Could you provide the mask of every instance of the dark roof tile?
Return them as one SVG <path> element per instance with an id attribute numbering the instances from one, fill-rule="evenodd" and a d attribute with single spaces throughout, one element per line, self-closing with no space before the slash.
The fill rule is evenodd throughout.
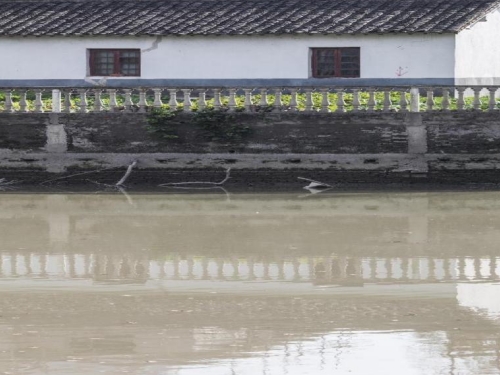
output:
<path id="1" fill-rule="evenodd" d="M 455 33 L 478 21 L 487 13 L 500 6 L 500 0 L 268 0 L 169 0 L 39 1 L 0 1 L 0 36 L 111 35 L 246 35 L 269 34 L 356 34 L 379 33 Z"/>

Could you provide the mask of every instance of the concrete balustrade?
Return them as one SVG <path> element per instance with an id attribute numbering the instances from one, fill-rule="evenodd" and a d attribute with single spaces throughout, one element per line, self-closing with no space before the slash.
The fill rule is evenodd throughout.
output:
<path id="1" fill-rule="evenodd" d="M 279 112 L 333 112 L 337 113 L 352 112 L 381 112 L 462 111 L 469 110 L 494 111 L 500 108 L 500 100 L 497 96 L 499 86 L 407 87 L 320 87 L 298 88 L 289 87 L 219 88 L 34 88 L 0 88 L 0 112 L 11 113 L 24 113 L 61 112 L 68 113 L 107 112 L 137 112 L 144 113 L 156 108 L 167 107 L 189 113 L 207 108 L 224 109 L 233 112 L 258 112 L 262 111 Z"/>

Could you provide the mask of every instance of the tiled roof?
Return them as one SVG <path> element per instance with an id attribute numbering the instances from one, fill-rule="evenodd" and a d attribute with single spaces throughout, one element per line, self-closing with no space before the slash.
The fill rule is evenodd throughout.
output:
<path id="1" fill-rule="evenodd" d="M 250 35 L 273 34 L 360 34 L 383 33 L 455 33 L 480 20 L 486 14 L 500 5 L 500 0 L 166 0 L 42 1 L 0 1 L 0 36 L 111 35 L 133 36 L 144 35 Z"/>

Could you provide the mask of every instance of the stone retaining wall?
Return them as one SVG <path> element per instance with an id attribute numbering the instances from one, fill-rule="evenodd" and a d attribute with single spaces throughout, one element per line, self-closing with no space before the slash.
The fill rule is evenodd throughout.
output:
<path id="1" fill-rule="evenodd" d="M 165 140 L 149 130 L 145 114 L 136 113 L 22 114 L 0 113 L 0 166 L 4 169 L 48 171 L 52 173 L 88 169 L 122 167 L 134 160 L 138 160 L 137 168 L 145 170 L 218 168 L 288 170 L 286 169 L 321 170 L 334 172 L 363 171 L 380 176 L 397 174 L 419 176 L 465 172 L 465 176 L 471 171 L 488 172 L 489 180 L 500 167 L 500 116 L 495 112 L 470 112 L 392 113 L 234 113 L 232 121 L 242 126 L 247 126 L 252 130 L 238 142 L 217 142 L 207 136 L 207 132 L 192 122 L 193 114 L 181 113 L 171 123 L 178 138 Z"/>

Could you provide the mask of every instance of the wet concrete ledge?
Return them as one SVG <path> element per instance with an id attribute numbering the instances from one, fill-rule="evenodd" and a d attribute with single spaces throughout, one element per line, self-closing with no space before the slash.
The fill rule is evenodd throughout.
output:
<path id="1" fill-rule="evenodd" d="M 227 169 L 231 167 L 230 178 L 223 186 L 238 190 L 278 191 L 300 189 L 306 184 L 297 177 L 305 177 L 333 185 L 341 189 L 431 189 L 439 186 L 454 189 L 481 184 L 496 190 L 500 180 L 500 155 L 491 155 L 475 162 L 476 155 L 424 155 L 420 156 L 392 155 L 271 155 L 267 158 L 262 155 L 240 155 L 218 154 L 213 155 L 131 154 L 65 154 L 63 158 L 46 154 L 29 154 L 29 160 L 15 160 L 12 154 L 10 161 L 1 160 L 0 178 L 21 181 L 21 188 L 27 190 L 58 186 L 65 186 L 85 190 L 102 189 L 95 184 L 115 184 L 124 174 L 127 168 L 133 161 L 138 161 L 125 185 L 140 191 L 164 191 L 157 185 L 174 182 L 201 181 L 218 182 L 224 179 Z"/>

